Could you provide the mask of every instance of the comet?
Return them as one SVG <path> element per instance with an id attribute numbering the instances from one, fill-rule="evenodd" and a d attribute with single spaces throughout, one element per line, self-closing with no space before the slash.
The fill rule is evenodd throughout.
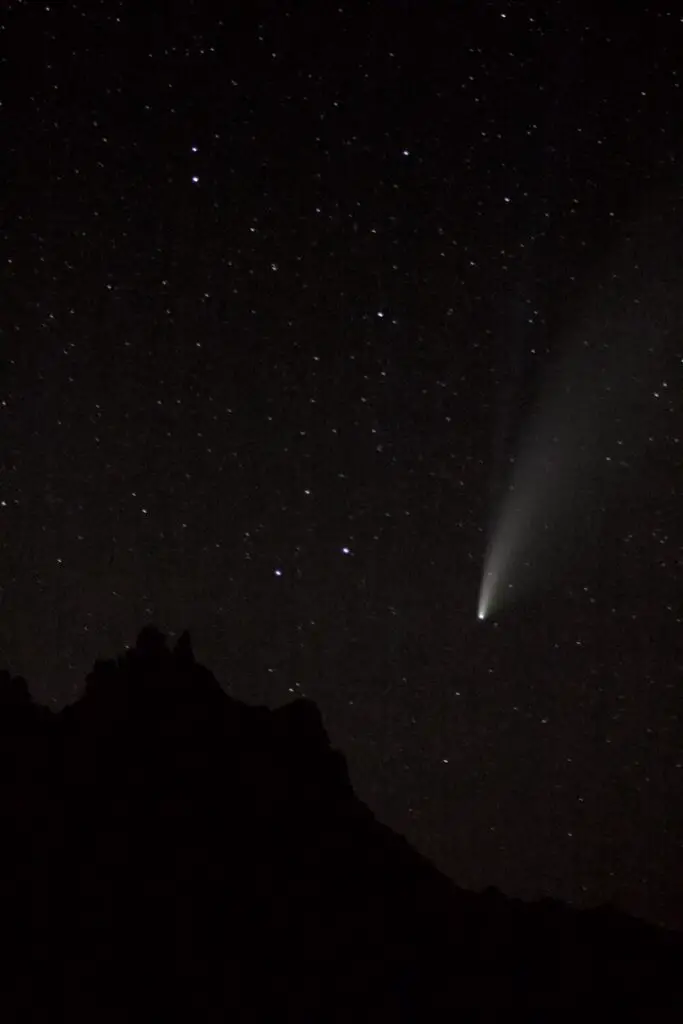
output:
<path id="1" fill-rule="evenodd" d="M 644 213 L 631 223 L 628 234 L 617 240 L 597 279 L 558 314 L 559 332 L 546 345 L 543 363 L 535 363 L 541 349 L 522 333 L 513 302 L 501 324 L 506 366 L 500 376 L 500 426 L 494 438 L 494 515 L 483 560 L 476 617 L 483 622 L 534 592 L 558 590 L 564 577 L 584 563 L 587 550 L 596 546 L 611 509 L 637 495 L 642 482 L 637 466 L 651 451 L 652 396 L 658 399 L 668 382 L 660 380 L 668 340 L 671 301 L 668 267 L 677 260 L 678 235 L 661 234 L 653 251 L 650 215 Z M 529 255 L 530 263 L 519 280 L 518 299 L 532 286 L 542 268 Z M 522 421 L 522 429 L 511 438 L 508 423 Z"/>
<path id="2" fill-rule="evenodd" d="M 517 445 L 517 454 L 512 460 L 509 481 L 503 489 L 485 553 L 477 604 L 477 619 L 483 621 L 539 590 L 556 589 L 564 574 L 580 561 L 587 545 L 594 545 L 599 535 L 598 526 L 618 494 L 636 485 L 639 477 L 633 470 L 638 456 L 644 453 L 642 421 L 646 407 L 644 398 L 652 388 L 652 380 L 659 364 L 652 356 L 661 343 L 656 326 L 646 316 L 630 312 L 626 324 L 615 317 L 606 333 L 602 325 L 590 325 L 549 370 L 534 411 Z"/>

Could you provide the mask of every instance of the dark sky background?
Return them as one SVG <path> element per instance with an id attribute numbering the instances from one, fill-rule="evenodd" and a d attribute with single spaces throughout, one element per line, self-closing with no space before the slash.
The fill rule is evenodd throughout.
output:
<path id="1" fill-rule="evenodd" d="M 675 6 L 580 3 L 287 3 L 121 2 L 3 4 L 3 296 L 0 351 L 0 662 L 27 677 L 35 698 L 57 708 L 77 697 L 95 657 L 114 657 L 150 621 L 175 635 L 190 628 L 197 656 L 236 697 L 277 707 L 302 693 L 318 702 L 334 744 L 346 753 L 357 794 L 465 888 L 492 885 L 524 899 L 547 895 L 589 905 L 608 900 L 648 918 L 683 926 L 682 709 L 683 622 L 682 217 L 683 18 Z M 484 624 L 475 618 L 484 553 L 499 514 L 503 482 L 557 359 L 571 362 L 587 337 L 602 351 L 610 429 L 586 480 L 567 476 L 561 505 L 571 523 L 573 492 L 593 495 L 592 512 L 561 569 L 548 570 L 538 590 Z M 617 465 L 616 487 L 594 465 L 609 458 Z"/>

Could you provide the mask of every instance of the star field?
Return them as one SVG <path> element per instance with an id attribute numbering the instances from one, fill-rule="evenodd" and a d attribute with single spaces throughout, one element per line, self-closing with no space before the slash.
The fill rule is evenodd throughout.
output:
<path id="1" fill-rule="evenodd" d="M 4 291 L 0 383 L 0 662 L 28 679 L 35 699 L 60 707 L 78 696 L 95 657 L 113 657 L 149 620 L 175 635 L 189 627 L 197 656 L 236 697 L 275 707 L 302 693 L 318 702 L 333 743 L 346 753 L 355 789 L 374 811 L 464 887 L 495 886 L 526 899 L 547 895 L 587 905 L 608 900 L 650 919 L 683 926 L 682 864 L 683 462 L 681 99 L 683 16 L 659 4 L 628 15 L 621 4 L 464 3 L 453 6 L 233 4 L 219 17 L 209 3 L 102 3 L 6 3 L 1 19 L 6 78 L 3 245 Z M 590 469 L 564 481 L 560 515 L 577 524 L 568 559 L 545 574 L 539 589 L 492 620 L 476 619 L 483 562 L 508 475 L 558 365 L 578 395 L 564 421 L 598 425 L 575 433 Z M 584 349 L 605 355 L 584 364 Z"/>

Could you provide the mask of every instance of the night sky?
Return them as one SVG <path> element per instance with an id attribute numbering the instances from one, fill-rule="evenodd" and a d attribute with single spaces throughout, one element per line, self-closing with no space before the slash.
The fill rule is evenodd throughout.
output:
<path id="1" fill-rule="evenodd" d="M 683 927 L 683 602 L 683 341 L 683 64 L 683 17 L 676 6 L 566 3 L 291 3 L 138 2 L 3 4 L 3 295 L 0 355 L 0 663 L 28 679 L 34 698 L 58 708 L 79 696 L 95 657 L 115 657 L 148 621 L 176 636 L 189 627 L 198 659 L 243 701 L 278 706 L 303 693 L 318 702 L 333 743 L 345 752 L 358 796 L 465 888 L 493 885 L 521 898 L 558 897 L 585 906 L 609 900 L 632 912 Z M 487 546 L 496 553 L 498 612 L 476 619 Z"/>

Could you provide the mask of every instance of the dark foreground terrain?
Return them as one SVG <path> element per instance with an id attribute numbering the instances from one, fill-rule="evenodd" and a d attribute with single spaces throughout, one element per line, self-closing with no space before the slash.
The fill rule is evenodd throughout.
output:
<path id="1" fill-rule="evenodd" d="M 683 1006 L 683 936 L 657 929 L 608 908 L 580 912 L 550 901 L 527 905 L 490 890 L 478 895 L 459 889 L 392 831 L 379 823 L 351 789 L 344 757 L 331 748 L 316 705 L 302 699 L 276 710 L 248 706 L 227 696 L 211 673 L 195 663 L 187 633 L 170 653 L 161 634 L 147 626 L 134 648 L 116 661 L 95 663 L 83 698 L 57 715 L 32 703 L 24 679 L 0 677 L 2 782 L 2 974 L 1 1021 L 84 1021 L 418 1021 L 458 1019 L 457 1010 L 518 1008 L 644 1011 L 640 1019 L 672 1019 Z"/>

